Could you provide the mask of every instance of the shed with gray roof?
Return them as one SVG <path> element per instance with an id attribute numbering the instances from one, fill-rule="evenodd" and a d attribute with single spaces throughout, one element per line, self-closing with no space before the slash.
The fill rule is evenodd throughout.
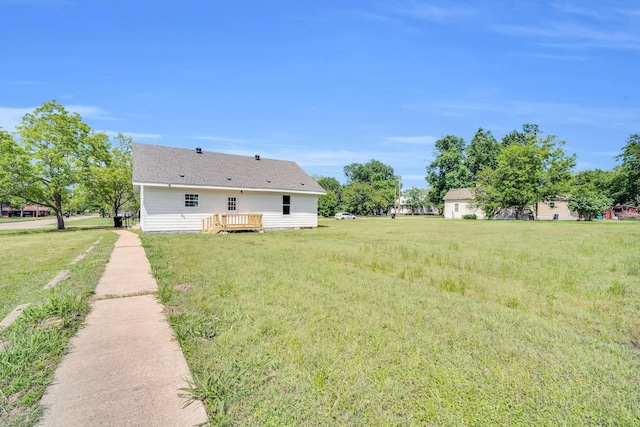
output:
<path id="1" fill-rule="evenodd" d="M 133 189 L 140 194 L 140 225 L 143 232 L 196 232 L 202 229 L 202 219 L 217 213 L 262 213 L 264 229 L 275 229 L 317 227 L 317 203 L 319 195 L 325 194 L 324 189 L 294 162 L 263 158 L 259 156 L 246 156 L 209 152 L 199 149 L 189 149 L 134 143 L 133 148 Z"/>

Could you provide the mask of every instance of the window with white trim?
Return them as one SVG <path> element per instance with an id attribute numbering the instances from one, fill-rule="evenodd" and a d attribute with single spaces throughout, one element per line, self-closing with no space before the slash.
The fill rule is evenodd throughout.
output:
<path id="1" fill-rule="evenodd" d="M 455 212 L 459 212 L 459 203 L 455 203 L 454 206 L 454 210 Z"/>
<path id="2" fill-rule="evenodd" d="M 228 211 L 237 211 L 237 198 L 233 196 L 229 196 L 231 197 L 228 197 Z"/>
<path id="3" fill-rule="evenodd" d="M 198 194 L 185 194 L 185 207 L 198 207 Z"/>
<path id="4" fill-rule="evenodd" d="M 291 196 L 289 195 L 283 195 L 283 215 L 290 215 L 291 200 Z"/>

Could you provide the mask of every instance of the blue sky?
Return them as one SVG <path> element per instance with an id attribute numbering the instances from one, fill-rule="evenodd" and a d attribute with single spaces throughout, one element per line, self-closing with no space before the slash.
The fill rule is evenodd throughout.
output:
<path id="1" fill-rule="evenodd" d="M 566 141 L 565 150 L 578 155 L 578 169 L 612 169 L 629 134 L 640 132 L 640 1 L 535 1 L 477 0 L 456 1 L 404 0 L 242 1 L 0 0 L 2 63 L 0 70 L 0 126 L 11 131 L 23 115 L 51 98 L 80 113 L 93 130 L 129 134 L 138 142 L 293 160 L 309 173 L 345 179 L 342 170 L 345 165 L 377 159 L 389 165 L 402 177 L 403 187 L 426 187 L 425 168 L 433 158 L 433 142 L 449 133 L 470 140 L 479 126 L 499 137 L 527 123 L 536 123 L 545 132 Z"/>

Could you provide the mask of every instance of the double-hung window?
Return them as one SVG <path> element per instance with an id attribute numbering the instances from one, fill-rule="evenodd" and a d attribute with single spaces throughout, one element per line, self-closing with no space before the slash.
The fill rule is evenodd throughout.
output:
<path id="1" fill-rule="evenodd" d="M 198 207 L 198 194 L 185 194 L 185 207 Z"/>
<path id="2" fill-rule="evenodd" d="M 231 196 L 229 197 L 228 198 L 228 206 L 227 210 L 229 211 L 233 211 L 233 212 L 237 211 L 237 197 Z"/>
<path id="3" fill-rule="evenodd" d="M 291 196 L 289 195 L 283 195 L 283 211 L 282 209 L 283 215 L 290 215 L 291 201 Z"/>

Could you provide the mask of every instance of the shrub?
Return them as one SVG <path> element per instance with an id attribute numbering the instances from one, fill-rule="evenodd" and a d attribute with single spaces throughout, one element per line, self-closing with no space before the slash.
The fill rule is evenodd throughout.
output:
<path id="1" fill-rule="evenodd" d="M 476 214 L 466 214 L 462 216 L 462 219 L 467 220 L 476 220 L 477 218 Z"/>

